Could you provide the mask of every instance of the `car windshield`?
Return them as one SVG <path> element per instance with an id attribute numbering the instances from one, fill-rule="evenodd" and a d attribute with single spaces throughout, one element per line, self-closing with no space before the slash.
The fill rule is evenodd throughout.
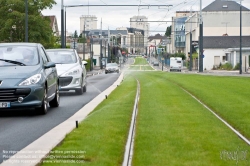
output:
<path id="1" fill-rule="evenodd" d="M 115 63 L 109 63 L 105 66 L 110 67 L 114 67 L 119 66 Z"/>
<path id="2" fill-rule="evenodd" d="M 54 63 L 59 64 L 69 64 L 76 63 L 77 61 L 76 56 L 74 52 L 66 51 L 47 51 L 47 53 L 50 58 Z"/>
<path id="3" fill-rule="evenodd" d="M 38 55 L 37 48 L 33 46 L 13 46 L 7 45 L 9 46 L 1 46 L 0 49 L 0 67 L 5 66 L 11 66 L 15 65 L 24 66 L 32 66 L 37 65 L 39 61 L 38 59 Z"/>

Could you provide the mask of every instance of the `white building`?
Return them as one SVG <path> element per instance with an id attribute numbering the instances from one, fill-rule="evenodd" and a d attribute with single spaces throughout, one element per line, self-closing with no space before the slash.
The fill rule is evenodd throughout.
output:
<path id="1" fill-rule="evenodd" d="M 226 50 L 230 48 L 239 49 L 239 43 L 231 46 L 233 47 L 224 48 L 230 45 L 225 44 L 225 42 L 229 42 L 229 40 L 215 40 L 213 41 L 215 45 L 224 45 L 220 48 L 216 47 L 217 51 L 211 49 L 213 49 L 210 44 L 206 45 L 205 43 L 209 43 L 210 39 L 205 37 L 227 36 L 232 37 L 239 37 L 240 33 L 240 4 L 234 1 L 216 0 L 202 10 L 203 25 L 204 47 L 204 54 L 205 56 L 203 60 L 203 69 L 211 69 L 211 67 L 219 63 L 223 63 L 223 58 L 229 53 Z M 186 41 L 185 52 L 187 56 L 190 49 L 190 30 L 192 33 L 192 41 L 199 42 L 199 13 L 195 13 L 189 18 L 188 18 L 185 24 L 186 37 Z M 250 36 L 250 24 L 249 20 L 250 16 L 250 10 L 242 6 L 242 36 Z M 234 66 L 239 62 L 239 54 L 234 58 L 235 62 L 231 64 Z M 250 47 L 250 42 L 247 42 L 243 47 Z M 210 51 L 208 51 L 205 49 L 209 49 Z M 214 53 L 211 51 L 215 51 Z"/>
<path id="2" fill-rule="evenodd" d="M 85 27 L 85 31 L 94 30 L 92 29 L 97 29 L 97 17 L 93 15 L 84 15 L 80 17 L 80 32 L 82 33 L 84 30 L 84 25 Z"/>
<path id="3" fill-rule="evenodd" d="M 204 53 L 203 63 L 204 69 L 210 70 L 214 68 L 216 68 L 221 64 L 230 63 L 234 68 L 239 62 L 239 53 L 240 37 L 238 36 L 205 36 L 203 40 Z M 243 72 L 247 72 L 247 70 L 249 67 L 250 46 L 250 36 L 243 36 L 242 39 L 242 66 Z"/>
<path id="4" fill-rule="evenodd" d="M 148 18 L 144 16 L 132 16 L 134 17 L 130 18 L 130 28 L 140 29 L 144 31 L 144 47 L 146 48 L 148 45 L 147 41 L 149 36 L 150 24 L 146 21 L 148 21 Z"/>

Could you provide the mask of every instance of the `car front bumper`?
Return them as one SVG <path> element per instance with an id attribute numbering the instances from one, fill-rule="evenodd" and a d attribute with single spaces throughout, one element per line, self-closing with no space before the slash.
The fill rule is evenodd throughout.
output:
<path id="1" fill-rule="evenodd" d="M 82 83 L 81 76 L 69 76 L 67 77 L 59 77 L 59 91 L 63 91 L 76 90 L 81 88 L 82 87 Z"/>
<path id="2" fill-rule="evenodd" d="M 13 110 L 28 109 L 40 107 L 42 104 L 43 99 L 44 95 L 44 86 L 38 85 L 31 85 L 33 86 L 25 87 L 7 87 L 5 88 L 1 87 L 0 90 L 0 103 L 2 103 L 2 106 L 0 106 L 0 111 Z M 8 107 L 3 107 L 4 103 L 5 104 L 8 103 Z"/>
<path id="3" fill-rule="evenodd" d="M 105 73 L 116 73 L 114 72 L 119 73 L 119 69 L 105 69 Z"/>

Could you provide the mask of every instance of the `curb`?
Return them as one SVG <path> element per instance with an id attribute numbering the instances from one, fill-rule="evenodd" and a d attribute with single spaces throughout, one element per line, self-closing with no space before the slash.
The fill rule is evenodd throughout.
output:
<path id="1" fill-rule="evenodd" d="M 40 163 L 49 153 L 52 149 L 62 142 L 66 135 L 76 128 L 76 121 L 79 122 L 83 121 L 87 116 L 87 115 L 95 109 L 97 105 L 101 103 L 114 89 L 119 86 L 123 79 L 123 72 L 119 77 L 116 82 L 100 94 L 93 99 L 72 116 L 65 121 L 58 125 L 36 140 L 11 157 L 6 161 L 1 164 L 0 165 L 3 166 L 34 166 Z M 32 156 L 34 155 L 37 157 L 33 158 L 26 158 L 23 156 L 30 156 L 28 155 Z"/>

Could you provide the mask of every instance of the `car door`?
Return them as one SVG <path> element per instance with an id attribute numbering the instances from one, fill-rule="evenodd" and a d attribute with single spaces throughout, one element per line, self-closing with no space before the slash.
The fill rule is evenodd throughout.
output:
<path id="1" fill-rule="evenodd" d="M 48 96 L 48 100 L 52 100 L 54 95 L 55 95 L 56 88 L 57 82 L 57 75 L 56 70 L 53 66 L 53 68 L 49 68 L 45 69 L 44 67 L 44 72 L 46 76 L 47 84 L 47 90 Z M 46 65 L 49 61 L 50 63 L 50 60 L 47 55 L 44 48 L 42 46 L 40 50 L 41 56 L 43 60 L 44 65 Z"/>

